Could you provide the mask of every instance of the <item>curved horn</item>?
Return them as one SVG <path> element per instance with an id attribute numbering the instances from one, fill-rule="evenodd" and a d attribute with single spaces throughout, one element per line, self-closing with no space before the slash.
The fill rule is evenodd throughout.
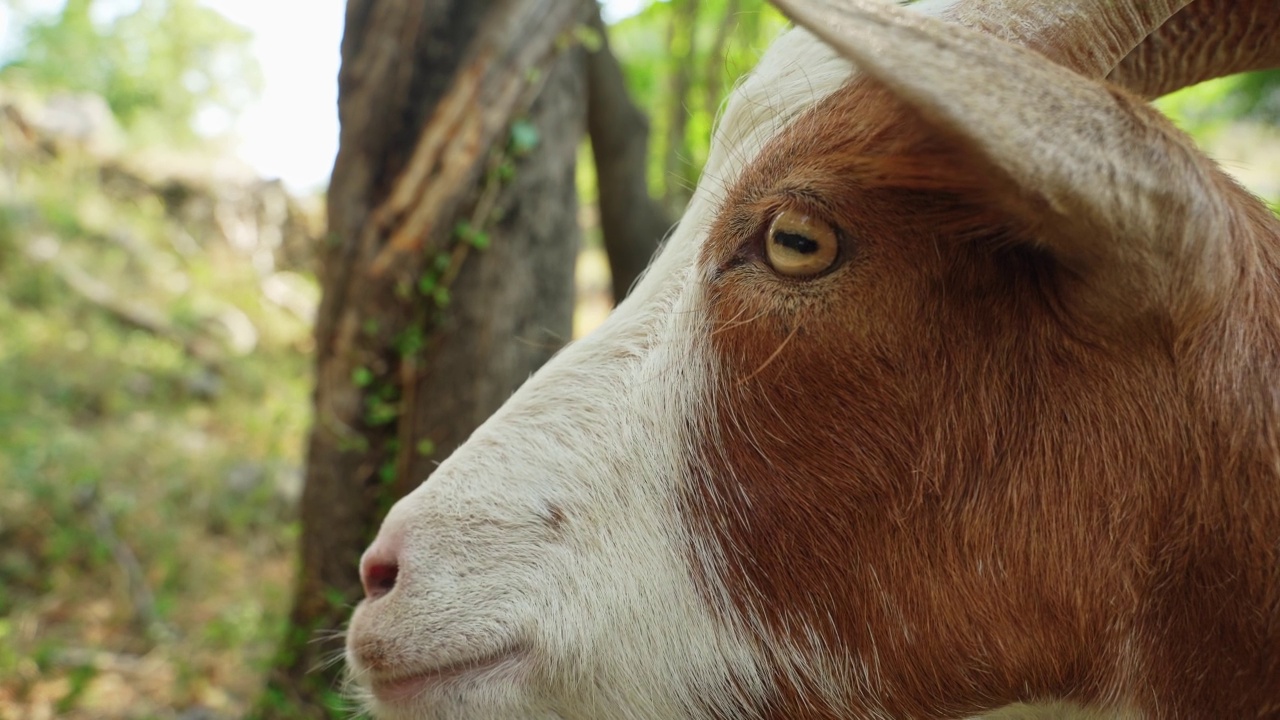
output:
<path id="1" fill-rule="evenodd" d="M 1198 0 L 1183 9 L 1162 25 L 1125 57 L 1108 75 L 1108 79 L 1143 97 L 1154 98 L 1203 81 L 1240 72 L 1280 67 L 1280 10 L 1272 0 Z"/>
<path id="2" fill-rule="evenodd" d="M 1105 76 L 1155 29 L 1188 4 L 1192 0 L 1086 0 L 1079 2 L 1032 0 L 961 0 L 948 8 L 942 15 L 948 20 L 980 31 L 1034 51 L 1087 77 L 1098 78 Z"/>

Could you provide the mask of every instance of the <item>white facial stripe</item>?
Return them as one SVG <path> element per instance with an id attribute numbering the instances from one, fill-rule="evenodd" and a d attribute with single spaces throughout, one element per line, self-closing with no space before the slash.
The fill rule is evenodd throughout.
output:
<path id="1" fill-rule="evenodd" d="M 768 140 L 799 113 L 846 82 L 851 67 L 801 29 L 784 34 L 726 105 L 703 179 L 678 230 L 633 293 L 597 332 L 562 352 L 535 375 L 424 484 L 397 504 L 383 525 L 383 536 L 402 534 L 404 546 L 395 590 L 375 602 L 363 604 L 352 621 L 349 654 L 357 680 L 372 671 L 405 673 L 518 648 L 529 656 L 513 678 L 482 678 L 399 709 L 374 707 L 384 717 L 451 718 L 697 718 L 710 706 L 735 707 L 734 694 L 757 698 L 767 691 L 765 650 L 757 646 L 744 618 L 733 618 L 727 602 L 711 610 L 692 579 L 693 538 L 680 515 L 680 500 L 688 482 L 692 429 L 708 395 L 707 326 L 696 254 L 726 189 Z M 361 665 L 361 652 L 382 658 L 381 669 Z"/>
<path id="2" fill-rule="evenodd" d="M 726 692 L 728 676 L 750 677 L 757 660 L 749 644 L 733 637 L 702 603 L 687 566 L 688 533 L 678 520 L 678 484 L 687 476 L 684 433 L 703 386 L 697 292 L 686 292 L 685 271 L 651 278 L 641 311 L 627 322 L 611 322 L 594 338 L 568 349 L 534 378 L 424 485 L 398 504 L 384 526 L 384 533 L 404 527 L 409 556 L 402 564 L 397 591 L 409 595 L 398 605 L 395 593 L 376 605 L 385 632 L 406 639 L 398 651 L 421 658 L 462 656 L 466 644 L 501 646 L 508 638 L 530 646 L 539 666 L 530 680 L 540 693 L 526 703 L 550 706 L 564 717 L 691 717 L 709 693 Z M 548 531 L 538 520 L 539 510 L 550 505 L 563 514 L 562 531 Z M 505 700 L 477 706 L 474 717 L 499 717 L 511 709 Z"/>

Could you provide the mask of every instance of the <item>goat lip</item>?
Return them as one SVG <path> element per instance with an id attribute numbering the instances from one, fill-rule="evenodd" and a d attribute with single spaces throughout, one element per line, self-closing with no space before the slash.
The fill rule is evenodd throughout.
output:
<path id="1" fill-rule="evenodd" d="M 512 670 L 523 654 L 519 648 L 508 648 L 496 652 L 438 666 L 421 671 L 387 677 L 373 677 L 370 688 L 375 698 L 384 703 L 394 703 L 414 700 L 433 689 L 449 684 L 502 670 Z"/>

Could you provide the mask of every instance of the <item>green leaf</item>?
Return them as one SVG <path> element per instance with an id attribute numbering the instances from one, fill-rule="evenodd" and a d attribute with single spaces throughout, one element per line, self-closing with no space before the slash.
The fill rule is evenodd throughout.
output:
<path id="1" fill-rule="evenodd" d="M 389 461 L 381 466 L 378 472 L 379 480 L 384 484 L 390 484 L 394 482 L 396 477 L 396 465 L 394 461 Z"/>
<path id="2" fill-rule="evenodd" d="M 589 52 L 594 53 L 599 51 L 603 46 L 603 35 L 596 29 L 587 25 L 576 25 L 573 30 L 574 38 Z"/>
<path id="3" fill-rule="evenodd" d="M 370 403 L 365 414 L 365 422 L 370 426 L 376 427 L 386 425 L 396 420 L 399 414 L 398 408 L 394 405 L 379 401 L 375 401 Z"/>
<path id="4" fill-rule="evenodd" d="M 325 600 L 331 607 L 340 608 L 348 607 L 349 601 L 343 592 L 335 588 L 330 587 L 323 590 L 323 595 Z"/>
<path id="5" fill-rule="evenodd" d="M 357 452 L 361 453 L 369 451 L 369 444 L 366 437 L 359 435 L 347 435 L 339 438 L 338 445 L 339 452 Z"/>
<path id="6" fill-rule="evenodd" d="M 356 367 L 352 373 L 352 382 L 358 387 L 363 388 L 371 384 L 374 379 L 374 375 L 372 371 L 365 367 Z"/>
<path id="7" fill-rule="evenodd" d="M 533 124 L 526 120 L 517 120 L 512 124 L 510 132 L 510 149 L 513 156 L 520 157 L 526 155 L 536 148 L 540 139 L 538 130 Z"/>
<path id="8" fill-rule="evenodd" d="M 416 327 L 411 327 L 402 332 L 397 338 L 396 343 L 397 350 L 404 356 L 414 355 L 418 353 L 425 345 L 426 340 L 421 329 Z M 440 288 L 437 288 L 433 293 L 439 292 Z"/>
<path id="9" fill-rule="evenodd" d="M 401 280 L 396 282 L 394 289 L 395 296 L 400 300 L 409 300 L 413 294 L 413 284 L 406 280 Z"/>
<path id="10" fill-rule="evenodd" d="M 444 308 L 448 307 L 451 301 L 451 296 L 448 288 L 441 286 L 436 288 L 433 294 L 433 298 L 437 307 Z"/>

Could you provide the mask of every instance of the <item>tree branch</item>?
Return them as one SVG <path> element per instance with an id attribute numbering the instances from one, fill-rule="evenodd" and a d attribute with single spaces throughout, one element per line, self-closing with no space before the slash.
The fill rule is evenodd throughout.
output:
<path id="1" fill-rule="evenodd" d="M 599 46 L 589 54 L 587 65 L 588 101 L 588 128 L 598 179 L 601 227 L 613 279 L 614 303 L 621 301 L 648 264 L 659 243 L 673 223 L 663 208 L 650 194 L 646 178 L 649 138 L 649 122 L 647 116 L 635 105 L 628 94 L 622 69 L 609 48 L 603 22 L 597 10 L 590 22 L 601 38 Z"/>

